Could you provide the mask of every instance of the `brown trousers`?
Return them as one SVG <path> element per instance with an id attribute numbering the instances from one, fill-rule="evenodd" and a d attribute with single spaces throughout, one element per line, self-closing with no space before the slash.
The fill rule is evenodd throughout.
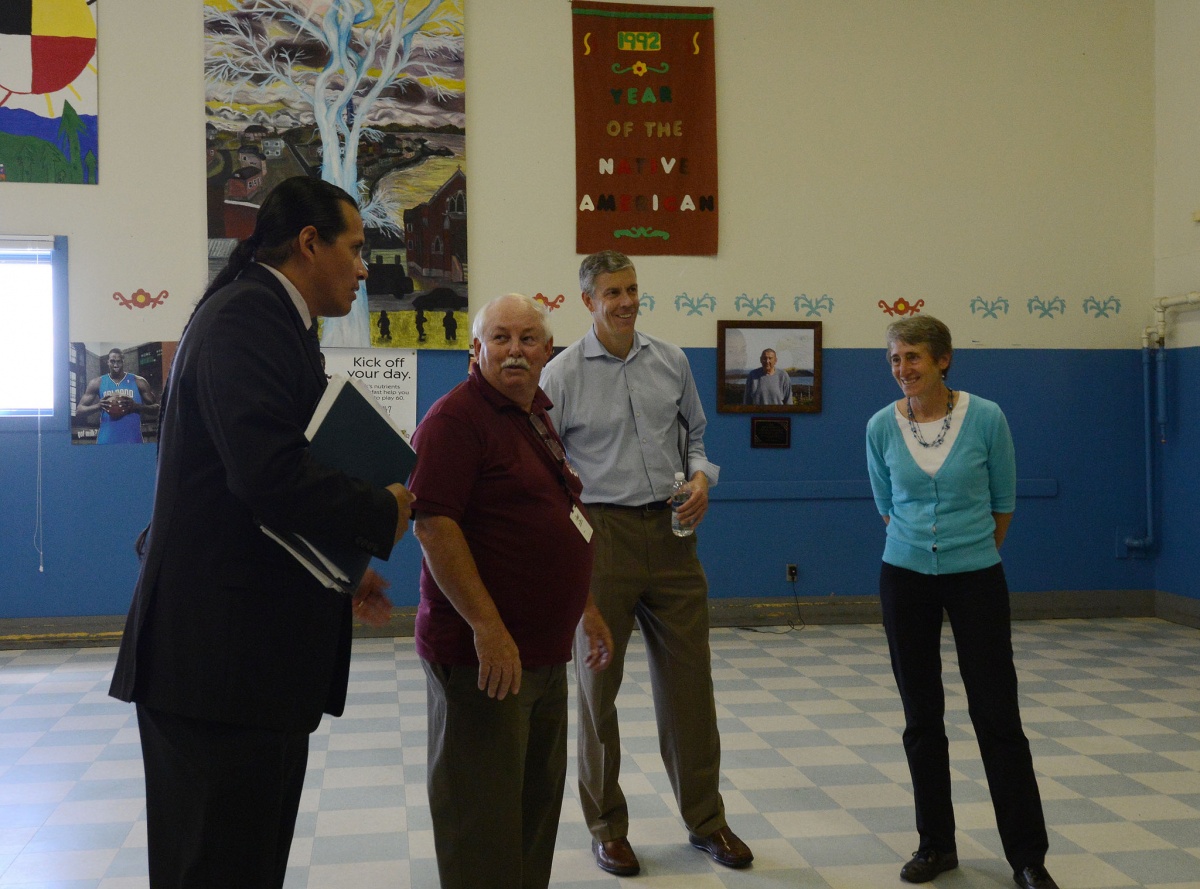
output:
<path id="1" fill-rule="evenodd" d="M 595 535 L 595 556 L 591 592 L 612 633 L 614 644 L 612 664 L 599 674 L 586 668 L 587 639 L 577 632 L 574 657 L 579 690 L 578 761 L 580 798 L 587 826 L 595 839 L 606 841 L 628 835 L 629 809 L 619 781 L 621 747 L 616 700 L 623 679 L 625 655 L 635 621 L 646 643 L 662 759 L 682 817 L 689 831 L 703 837 L 726 825 L 723 801 L 719 792 L 720 749 L 710 665 L 707 582 L 696 552 L 696 537 L 674 537 L 669 510 L 640 510 L 593 505 L 588 508 Z"/>

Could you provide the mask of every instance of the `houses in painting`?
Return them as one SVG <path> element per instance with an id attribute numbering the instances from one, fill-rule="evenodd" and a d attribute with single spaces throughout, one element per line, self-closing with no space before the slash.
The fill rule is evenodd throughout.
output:
<path id="1" fill-rule="evenodd" d="M 263 126 L 254 123 L 237 132 L 222 131 L 210 122 L 206 125 L 206 154 L 209 171 L 208 181 L 210 237 L 246 237 L 253 228 L 253 211 L 267 185 L 268 159 L 282 157 L 285 143 L 282 137 L 272 134 Z M 213 208 L 221 206 L 221 211 L 214 215 Z M 246 221 L 249 209 L 249 229 Z"/>
<path id="2" fill-rule="evenodd" d="M 257 193 L 262 186 L 264 179 L 264 173 L 261 168 L 254 166 L 247 166 L 239 169 L 232 174 L 226 183 L 226 194 L 228 199 L 238 201 L 245 201 Z"/>
<path id="3" fill-rule="evenodd" d="M 238 150 L 238 164 L 242 167 L 256 167 L 265 172 L 265 155 L 256 145 L 243 145 Z"/>
<path id="4" fill-rule="evenodd" d="M 427 201 L 404 211 L 403 217 L 407 258 L 411 274 L 427 278 L 436 278 L 454 282 L 464 282 L 467 276 L 466 176 L 460 167 Z"/>
<path id="5" fill-rule="evenodd" d="M 369 227 L 367 259 L 369 265 L 368 292 L 371 296 L 401 300 L 417 291 L 447 286 L 464 295 L 467 278 L 467 227 L 466 176 L 462 167 L 447 167 L 454 170 L 432 194 L 407 198 L 421 202 L 402 210 L 402 232 Z M 209 123 L 206 129 L 210 239 L 227 240 L 246 238 L 252 232 L 257 208 L 267 192 L 286 176 L 312 174 L 319 167 L 322 146 L 319 139 L 299 128 L 285 132 L 268 130 L 254 123 L 239 130 L 223 130 Z M 360 150 L 361 174 L 371 181 L 435 157 L 452 156 L 452 151 L 419 136 L 389 133 L 384 138 L 365 143 Z M 210 257 L 210 263 L 216 263 L 221 257 Z"/>

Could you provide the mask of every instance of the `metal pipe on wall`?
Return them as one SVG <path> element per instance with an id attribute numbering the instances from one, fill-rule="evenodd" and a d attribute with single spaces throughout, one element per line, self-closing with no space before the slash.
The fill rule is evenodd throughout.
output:
<path id="1" fill-rule="evenodd" d="M 1200 290 L 1178 296 L 1161 298 L 1153 302 L 1155 326 L 1145 328 L 1142 335 L 1145 456 L 1146 516 L 1146 535 L 1140 538 L 1127 537 L 1123 544 L 1129 549 L 1149 553 L 1155 545 L 1154 496 L 1154 421 L 1158 424 L 1160 444 L 1166 442 L 1167 413 L 1166 360 L 1167 312 L 1172 309 L 1192 310 L 1200 308 Z M 1156 351 L 1155 372 L 1151 371 L 1151 349 Z M 1158 385 L 1152 386 L 1152 375 Z"/>
<path id="2" fill-rule="evenodd" d="M 1157 353 L 1156 417 L 1158 426 L 1160 443 L 1166 443 L 1167 411 L 1166 347 L 1167 329 L 1167 312 L 1172 309 L 1189 310 L 1200 309 L 1200 291 L 1194 291 L 1186 294 L 1172 297 L 1164 297 L 1154 301 L 1155 324 L 1152 336 Z"/>
<path id="3" fill-rule="evenodd" d="M 1173 308 L 1195 309 L 1200 307 L 1200 291 L 1194 291 L 1183 295 L 1171 297 L 1164 297 L 1154 301 L 1153 308 L 1155 315 L 1155 328 L 1157 336 L 1157 343 L 1159 348 L 1165 348 L 1166 332 L 1166 311 Z"/>
<path id="4" fill-rule="evenodd" d="M 1156 361 L 1156 420 L 1158 427 L 1160 444 L 1165 444 L 1166 440 L 1167 414 L 1167 386 L 1166 351 L 1165 347 L 1161 347 L 1157 350 Z"/>
<path id="5" fill-rule="evenodd" d="M 1153 410 L 1151 367 L 1151 350 L 1148 336 L 1143 336 L 1144 345 L 1142 351 L 1144 414 L 1145 475 L 1146 509 L 1146 535 L 1140 538 L 1127 536 L 1123 544 L 1129 549 L 1148 553 L 1153 547 L 1155 543 L 1154 512 L 1153 457 Z"/>

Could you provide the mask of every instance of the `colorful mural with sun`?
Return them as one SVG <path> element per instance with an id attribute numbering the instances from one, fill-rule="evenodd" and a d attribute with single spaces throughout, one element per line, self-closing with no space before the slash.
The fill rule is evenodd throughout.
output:
<path id="1" fill-rule="evenodd" d="M 96 183 L 98 174 L 97 126 L 96 0 L 1 0 L 0 5 L 0 182 Z"/>

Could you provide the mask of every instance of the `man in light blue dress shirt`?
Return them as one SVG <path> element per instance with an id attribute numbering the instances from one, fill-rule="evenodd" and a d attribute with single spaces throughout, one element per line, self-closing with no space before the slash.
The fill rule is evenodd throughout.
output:
<path id="1" fill-rule="evenodd" d="M 619 784 L 620 740 L 615 702 L 624 672 L 625 653 L 635 621 L 645 639 L 664 764 L 692 844 L 725 866 L 748 867 L 754 855 L 728 827 L 719 789 L 720 749 L 710 668 L 707 582 L 696 552 L 696 536 L 677 537 L 672 533 L 669 500 L 675 471 L 688 473 L 693 493 L 679 511 L 682 522 L 695 527 L 708 509 L 708 487 L 718 481 L 719 468 L 707 460 L 703 442 L 706 420 L 686 356 L 680 348 L 635 330 L 640 303 L 636 269 L 624 254 L 606 251 L 585 258 L 580 269 L 581 294 L 594 326 L 546 366 L 540 384 L 553 403 L 550 414 L 583 485 L 583 496 L 597 537 L 591 591 L 615 641 L 610 668 L 600 675 L 579 667 L 587 655 L 587 641 L 576 636 L 575 660 L 579 692 L 578 768 L 581 801 L 598 867 L 622 877 L 639 873 L 640 864 L 628 840 L 629 812 Z"/>

